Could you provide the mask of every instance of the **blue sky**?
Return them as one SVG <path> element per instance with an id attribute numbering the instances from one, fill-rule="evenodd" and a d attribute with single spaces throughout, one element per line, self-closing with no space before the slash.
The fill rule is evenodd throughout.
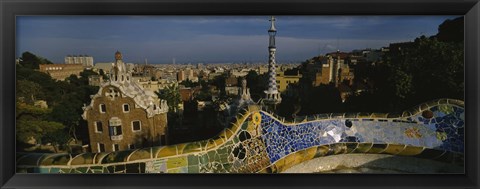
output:
<path id="1" fill-rule="evenodd" d="M 93 56 L 95 62 L 113 62 L 115 50 L 121 51 L 126 62 L 143 63 L 146 58 L 149 63 L 171 63 L 174 57 L 177 63 L 217 62 L 266 62 L 268 58 L 268 42 L 269 16 L 17 16 L 16 56 L 20 56 L 23 52 L 28 51 L 46 58 L 56 63 L 63 63 L 65 55 L 74 54 L 87 54 Z M 354 49 L 373 48 L 379 48 L 395 42 L 413 41 L 415 37 L 422 35 L 430 36 L 436 34 L 438 30 L 438 25 L 447 19 L 452 19 L 459 16 L 276 16 L 277 20 L 276 24 L 277 62 L 302 61 L 312 57 L 339 49 L 343 51 L 350 51 Z"/>

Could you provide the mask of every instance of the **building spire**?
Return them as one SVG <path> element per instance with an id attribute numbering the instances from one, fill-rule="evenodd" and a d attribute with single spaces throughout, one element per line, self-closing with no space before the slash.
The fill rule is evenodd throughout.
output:
<path id="1" fill-rule="evenodd" d="M 121 60 L 122 60 L 122 54 L 117 50 L 115 54 L 115 60 L 118 60 L 116 61 Z"/>
<path id="2" fill-rule="evenodd" d="M 269 21 L 271 22 L 271 26 L 269 30 L 268 29 L 269 39 L 269 47 L 268 45 L 269 53 L 269 60 L 268 65 L 269 69 L 268 71 L 269 77 L 268 88 L 265 92 L 266 96 L 263 102 L 268 105 L 275 107 L 275 105 L 280 103 L 281 102 L 281 98 L 280 94 L 277 89 L 276 78 L 276 69 L 275 52 L 276 54 L 275 37 L 276 34 L 275 21 L 276 20 L 273 15 Z"/>
<path id="3" fill-rule="evenodd" d="M 126 68 L 125 64 L 122 59 L 123 59 L 122 54 L 117 50 L 115 54 L 115 61 L 116 62 L 112 63 L 112 69 L 110 75 L 110 81 L 119 82 L 129 81 L 130 77 L 131 77 L 129 74 L 127 69 Z"/>

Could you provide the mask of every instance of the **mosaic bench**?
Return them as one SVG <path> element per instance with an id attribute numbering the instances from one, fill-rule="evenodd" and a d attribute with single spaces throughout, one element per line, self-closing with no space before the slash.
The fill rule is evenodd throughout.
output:
<path id="1" fill-rule="evenodd" d="M 83 153 L 79 154 L 51 153 L 17 153 L 17 173 L 278 173 L 302 162 L 319 157 L 339 154 L 354 153 L 388 154 L 400 156 L 408 156 L 431 159 L 457 165 L 463 166 L 465 113 L 463 100 L 440 99 L 428 102 L 404 112 L 400 115 L 378 113 L 336 114 L 324 114 L 311 116 L 288 122 L 269 113 L 261 110 L 257 105 L 250 106 L 240 112 L 230 126 L 211 139 L 180 144 L 106 153 Z"/>

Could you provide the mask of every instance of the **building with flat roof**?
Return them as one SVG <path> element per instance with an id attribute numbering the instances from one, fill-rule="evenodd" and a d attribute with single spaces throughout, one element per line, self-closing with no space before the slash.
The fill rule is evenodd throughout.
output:
<path id="1" fill-rule="evenodd" d="M 276 77 L 276 81 L 278 88 L 279 92 L 283 92 L 287 90 L 288 86 L 291 84 L 297 84 L 302 76 L 301 74 L 293 75 L 285 75 L 284 72 L 279 72 Z"/>
<path id="2" fill-rule="evenodd" d="M 65 57 L 65 64 L 81 64 L 85 67 L 93 67 L 94 64 L 93 57 L 88 55 L 69 55 Z"/>
<path id="3" fill-rule="evenodd" d="M 39 67 L 39 71 L 42 72 L 49 74 L 53 79 L 60 80 L 64 80 L 71 75 L 74 75 L 79 76 L 80 74 L 84 69 L 83 65 L 81 64 L 40 64 Z"/>

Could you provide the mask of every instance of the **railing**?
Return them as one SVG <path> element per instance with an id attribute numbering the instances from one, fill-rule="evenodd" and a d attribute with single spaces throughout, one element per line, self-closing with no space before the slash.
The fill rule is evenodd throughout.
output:
<path id="1" fill-rule="evenodd" d="M 122 140 L 123 139 L 123 135 L 114 135 L 110 136 L 111 140 Z"/>

